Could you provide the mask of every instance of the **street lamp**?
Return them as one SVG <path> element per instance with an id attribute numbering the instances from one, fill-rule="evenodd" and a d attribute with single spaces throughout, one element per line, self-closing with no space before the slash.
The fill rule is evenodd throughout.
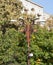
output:
<path id="1" fill-rule="evenodd" d="M 35 24 L 35 20 L 38 20 L 40 18 L 36 18 L 32 20 L 29 18 L 28 17 L 28 21 L 30 19 L 32 22 L 32 24 L 29 23 L 25 24 L 24 24 L 24 20 L 21 16 L 19 19 L 20 23 L 20 25 L 24 25 L 26 26 L 25 29 L 26 36 L 28 45 L 27 58 L 27 65 L 30 65 L 30 57 L 33 57 L 33 53 L 30 53 L 30 39 L 31 29 L 31 25 L 33 25 Z M 17 20 L 12 20 L 10 21 L 15 22 Z"/>
<path id="2" fill-rule="evenodd" d="M 28 23 L 24 25 L 26 26 L 25 29 L 27 30 L 25 30 L 27 41 L 28 45 L 27 58 L 27 65 L 30 65 L 30 57 L 33 57 L 33 53 L 30 53 L 30 39 L 31 29 L 31 25 L 34 25 L 35 24 L 35 20 L 38 20 L 40 18 L 36 18 L 30 21 L 32 21 L 32 24 Z M 23 21 L 20 22 L 22 22 L 25 20 L 23 18 L 19 19 Z M 30 19 L 29 17 L 28 20 Z M 23 24 L 22 23 L 22 25 L 23 25 Z M 35 32 L 36 32 L 36 31 L 35 30 Z"/>

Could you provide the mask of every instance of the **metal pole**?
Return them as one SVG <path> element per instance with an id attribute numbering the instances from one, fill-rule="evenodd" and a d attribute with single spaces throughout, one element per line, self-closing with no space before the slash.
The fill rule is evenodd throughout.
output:
<path id="1" fill-rule="evenodd" d="M 30 24 L 27 24 L 26 27 L 26 34 L 28 46 L 27 58 L 27 65 L 30 65 L 30 59 L 29 55 L 30 51 Z"/>
<path id="2" fill-rule="evenodd" d="M 30 65 L 30 59 L 29 54 L 30 50 L 28 46 L 28 51 L 27 55 L 28 53 L 27 58 L 27 65 Z"/>

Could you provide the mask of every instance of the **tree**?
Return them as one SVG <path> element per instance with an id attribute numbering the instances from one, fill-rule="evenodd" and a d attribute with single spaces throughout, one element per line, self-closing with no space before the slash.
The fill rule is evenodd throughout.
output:
<path id="1" fill-rule="evenodd" d="M 28 51 L 24 48 L 27 48 L 26 44 L 27 46 L 25 39 L 25 35 L 21 33 L 17 30 L 16 31 L 17 27 L 19 20 L 18 20 L 21 15 L 21 11 L 23 7 L 22 6 L 22 2 L 21 4 L 20 0 L 16 1 L 18 0 L 0 0 L 0 42 L 1 40 L 0 45 L 0 65 L 24 65 L 22 64 L 26 65 L 27 64 L 26 61 L 26 51 Z M 9 21 L 13 19 L 16 19 L 17 21 L 12 23 L 12 22 Z"/>
<path id="2" fill-rule="evenodd" d="M 21 0 L 16 1 L 18 0 L 0 0 L 0 28 L 3 32 L 4 35 L 5 31 L 3 30 L 6 30 L 6 27 L 12 27 L 19 28 L 17 26 L 19 21 L 20 20 L 18 20 L 21 15 L 21 10 L 23 9 L 22 2 L 19 1 Z M 16 20 L 16 22 L 11 22 L 11 20 Z M 12 24 L 14 25 L 11 25 Z"/>
<path id="3" fill-rule="evenodd" d="M 22 8 L 23 8 L 21 4 L 23 4 L 19 1 L 21 0 L 16 1 L 18 0 L 0 0 L 0 21 L 2 23 L 1 21 L 11 21 L 9 20 L 14 19 L 18 20 L 18 18 L 21 14 L 20 15 Z"/>
<path id="4" fill-rule="evenodd" d="M 32 65 L 52 65 L 53 63 L 53 58 L 52 60 L 53 56 L 53 39 L 52 41 L 53 37 L 53 31 L 49 32 L 51 31 L 47 31 L 47 28 L 39 28 L 41 27 L 37 28 L 37 32 L 32 34 L 31 37 L 31 49 L 30 47 L 32 54 L 33 52 L 34 56 L 35 57 L 31 58 L 31 62 L 30 60 L 31 64 Z"/>
<path id="5" fill-rule="evenodd" d="M 31 20 L 32 17 L 33 20 L 33 16 L 31 17 L 31 15 L 27 15 L 26 13 L 22 14 L 21 12 L 22 8 L 22 3 L 18 0 L 19 1 L 13 0 L 1 0 L 0 3 L 0 9 L 1 7 L 0 14 L 1 12 L 0 18 L 1 16 L 0 23 L 0 42 L 1 40 L 0 45 L 0 65 L 26 65 L 27 63 L 27 48 L 26 35 L 23 33 L 19 31 L 19 30 L 22 26 L 21 27 L 18 25 L 20 23 L 20 17 L 22 16 L 24 19 L 24 23 L 28 24 L 26 23 L 29 22 L 30 24 Z M 9 21 L 11 20 L 15 20 L 14 19 L 18 21 L 14 22 Z M 19 28 L 18 30 L 18 26 L 19 26 Z"/>
<path id="6" fill-rule="evenodd" d="M 53 27 L 53 16 L 51 16 L 46 22 L 46 26 L 48 29 L 52 29 Z"/>
<path id="7" fill-rule="evenodd" d="M 26 34 L 23 33 L 18 30 L 18 23 L 21 23 L 19 22 L 23 20 L 21 19 L 22 20 L 19 19 L 21 16 L 24 20 L 24 25 L 25 23 L 28 24 L 26 23 L 30 23 L 35 20 L 33 19 L 36 18 L 32 15 L 29 15 L 25 13 L 23 14 L 21 14 L 22 6 L 22 2 L 21 4 L 20 0 L 16 1 L 18 0 L 0 0 L 0 15 L 1 13 L 0 18 L 1 18 L 0 21 L 0 65 L 27 65 L 27 50 L 28 48 L 27 47 Z M 30 57 L 30 61 L 31 65 L 52 65 L 53 61 L 53 30 L 50 32 L 49 30 L 48 32 L 46 28 L 42 28 L 38 25 L 36 26 L 34 25 L 33 29 L 34 27 L 37 31 L 32 33 L 30 37 L 31 40 L 30 45 L 30 53 L 31 51 L 34 55 L 31 59 Z M 16 19 L 17 21 L 12 23 L 12 22 L 9 21 L 13 19 Z M 25 26 L 23 25 L 24 26 L 19 26 L 19 29 L 22 29 L 22 27 L 25 28 Z"/>

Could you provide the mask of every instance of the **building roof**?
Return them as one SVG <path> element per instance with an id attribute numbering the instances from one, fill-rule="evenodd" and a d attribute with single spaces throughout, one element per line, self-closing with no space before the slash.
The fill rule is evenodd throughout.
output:
<path id="1" fill-rule="evenodd" d="M 40 7 L 43 8 L 43 7 L 31 1 L 27 0 L 25 0 L 31 3 Z"/>

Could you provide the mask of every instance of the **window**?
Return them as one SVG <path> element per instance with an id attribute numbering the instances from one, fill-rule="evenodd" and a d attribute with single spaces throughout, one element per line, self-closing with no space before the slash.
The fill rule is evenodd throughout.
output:
<path id="1" fill-rule="evenodd" d="M 29 11 L 27 10 L 29 9 L 24 9 L 25 12 Z"/>
<path id="2" fill-rule="evenodd" d="M 41 16 L 38 12 L 37 16 L 40 17 Z"/>
<path id="3" fill-rule="evenodd" d="M 36 9 L 32 8 L 31 7 L 31 11 L 34 11 Z"/>

